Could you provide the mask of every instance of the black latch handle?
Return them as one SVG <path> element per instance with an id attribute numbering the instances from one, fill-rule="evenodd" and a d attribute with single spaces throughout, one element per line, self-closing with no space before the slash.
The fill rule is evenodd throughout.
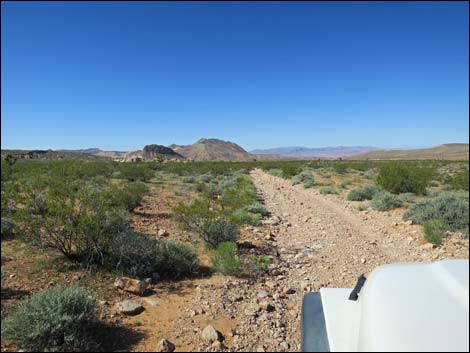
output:
<path id="1" fill-rule="evenodd" d="M 357 301 L 360 292 L 363 286 L 366 281 L 366 278 L 363 273 L 358 279 L 356 284 L 354 288 L 350 294 L 349 299 L 349 300 L 356 301 Z"/>

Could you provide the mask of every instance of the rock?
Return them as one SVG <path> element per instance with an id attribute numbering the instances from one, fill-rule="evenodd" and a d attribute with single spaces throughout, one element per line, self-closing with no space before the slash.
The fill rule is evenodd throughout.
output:
<path id="1" fill-rule="evenodd" d="M 155 306 L 159 306 L 160 304 L 160 302 L 156 300 L 149 298 L 144 298 L 144 301 L 148 304 L 155 307 Z"/>
<path id="2" fill-rule="evenodd" d="M 216 350 L 217 351 L 221 351 L 219 350 L 223 348 L 223 344 L 219 341 L 214 341 L 211 346 L 211 348 Z"/>
<path id="3" fill-rule="evenodd" d="M 266 301 L 264 301 L 260 303 L 260 307 L 263 311 L 264 310 L 268 312 L 271 312 L 275 310 L 275 307 L 268 302 Z"/>
<path id="4" fill-rule="evenodd" d="M 222 336 L 213 326 L 209 325 L 202 330 L 202 338 L 207 342 L 222 341 Z"/>
<path id="5" fill-rule="evenodd" d="M 116 279 L 114 283 L 114 287 L 123 290 L 137 295 L 142 296 L 146 290 L 149 286 L 149 282 L 141 281 L 139 280 L 126 277 L 121 277 Z"/>
<path id="6" fill-rule="evenodd" d="M 360 264 L 365 264 L 366 260 L 365 258 L 361 258 L 360 262 L 362 263 Z"/>
<path id="7" fill-rule="evenodd" d="M 243 241 L 243 242 L 238 244 L 238 247 L 242 249 L 253 249 L 257 247 L 250 241 Z"/>
<path id="8" fill-rule="evenodd" d="M 269 293 L 266 291 L 263 290 L 259 292 L 257 296 L 259 297 L 257 298 L 265 298 L 269 296 Z"/>
<path id="9" fill-rule="evenodd" d="M 167 237 L 169 234 L 166 230 L 162 229 L 161 228 L 158 232 L 158 236 L 161 237 Z"/>
<path id="10" fill-rule="evenodd" d="M 280 343 L 280 347 L 284 350 L 288 350 L 290 347 L 290 345 L 286 342 L 284 341 Z"/>
<path id="11" fill-rule="evenodd" d="M 138 303 L 136 301 L 130 300 L 124 300 L 124 301 L 117 303 L 116 306 L 120 313 L 122 313 L 126 315 L 136 315 L 143 311 L 143 307 Z"/>
<path id="12" fill-rule="evenodd" d="M 435 245 L 431 243 L 427 243 L 421 246 L 421 248 L 425 250 L 431 250 L 436 247 L 435 246 Z"/>
<path id="13" fill-rule="evenodd" d="M 290 287 L 286 287 L 285 289 L 284 287 L 283 293 L 286 294 L 293 294 L 297 291 L 296 290 Z"/>
<path id="14" fill-rule="evenodd" d="M 175 345 L 171 342 L 166 339 L 162 339 L 162 340 L 158 342 L 156 350 L 156 352 L 173 352 L 175 349 Z"/>

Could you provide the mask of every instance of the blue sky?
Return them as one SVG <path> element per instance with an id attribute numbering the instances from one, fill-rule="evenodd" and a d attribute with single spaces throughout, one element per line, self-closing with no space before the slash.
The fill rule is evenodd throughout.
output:
<path id="1" fill-rule="evenodd" d="M 342 145 L 403 146 L 428 146 L 451 142 L 468 142 L 469 88 L 468 2 L 345 3 L 329 2 L 154 3 L 150 2 L 35 2 L 2 2 L 1 67 L 1 148 L 79 148 L 96 147 L 115 150 L 141 149 L 145 144 L 190 144 L 202 137 L 214 137 L 233 141 L 248 149 L 295 145 L 312 147 Z"/>

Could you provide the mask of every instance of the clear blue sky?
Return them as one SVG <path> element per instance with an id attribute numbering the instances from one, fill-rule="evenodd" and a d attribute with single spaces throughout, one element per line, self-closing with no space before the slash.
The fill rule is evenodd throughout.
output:
<path id="1" fill-rule="evenodd" d="M 239 3 L 64 2 L 6 2 L 1 5 L 1 125 L 2 148 L 76 148 L 97 147 L 116 150 L 140 149 L 146 144 L 189 144 L 202 137 L 214 137 L 233 141 L 248 149 L 295 145 L 315 147 L 340 145 L 407 146 L 427 146 L 450 142 L 468 142 L 469 88 L 468 2 L 342 3 L 243 2 Z"/>

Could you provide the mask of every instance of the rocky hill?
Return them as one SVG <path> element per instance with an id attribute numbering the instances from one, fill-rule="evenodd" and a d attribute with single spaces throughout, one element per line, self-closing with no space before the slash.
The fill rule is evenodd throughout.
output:
<path id="1" fill-rule="evenodd" d="M 210 139 L 202 138 L 191 145 L 186 145 L 184 146 L 175 144 L 168 146 L 188 159 L 198 161 L 244 161 L 263 160 L 282 159 L 282 156 L 253 154 L 248 152 L 238 145 L 232 142 L 211 138 Z"/>
<path id="2" fill-rule="evenodd" d="M 143 150 L 132 151 L 125 154 L 123 160 L 126 161 L 149 161 L 162 159 L 164 160 L 171 161 L 183 160 L 186 158 L 169 147 L 160 145 L 154 144 L 144 146 Z"/>
<path id="3" fill-rule="evenodd" d="M 446 160 L 469 160 L 469 143 L 454 143 L 452 144 L 444 144 L 436 147 L 423 149 L 403 150 L 385 150 L 373 151 L 348 157 L 348 159 L 356 159 L 399 160 L 437 159 Z"/>

